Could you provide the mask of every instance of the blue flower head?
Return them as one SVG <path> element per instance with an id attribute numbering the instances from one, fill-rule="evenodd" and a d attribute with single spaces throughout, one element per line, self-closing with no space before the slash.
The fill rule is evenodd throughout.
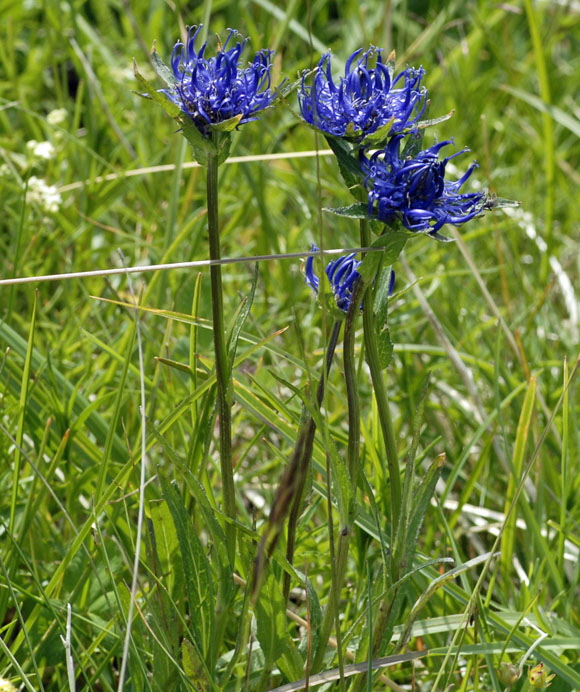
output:
<path id="1" fill-rule="evenodd" d="M 172 88 L 161 91 L 188 116 L 203 135 L 209 135 L 213 126 L 235 118 L 239 118 L 238 125 L 257 119 L 255 114 L 271 105 L 276 92 L 271 89 L 271 50 L 260 50 L 246 68 L 239 60 L 248 39 L 242 40 L 228 47 L 238 32 L 230 29 L 224 45 L 219 47 L 215 57 L 205 58 L 207 42 L 196 51 L 196 40 L 202 26 L 189 28 L 186 44 L 177 41 L 172 52 L 171 66 L 176 81 Z"/>
<path id="2" fill-rule="evenodd" d="M 424 69 L 407 68 L 393 79 L 391 70 L 382 60 L 382 50 L 372 47 L 363 53 L 361 48 L 354 52 L 347 60 L 344 77 L 340 77 L 338 85 L 333 81 L 331 66 L 331 56 L 328 52 L 321 57 L 312 86 L 306 86 L 304 75 L 298 96 L 302 116 L 307 123 L 328 134 L 359 141 L 383 127 L 389 125 L 391 134 L 413 127 L 425 111 L 427 100 L 427 90 L 421 87 Z M 375 66 L 369 66 L 369 60 L 376 53 Z"/>
<path id="3" fill-rule="evenodd" d="M 350 305 L 355 282 L 360 275 L 357 271 L 362 261 L 356 259 L 356 253 L 350 253 L 329 262 L 325 270 L 338 308 L 346 313 Z M 306 261 L 305 270 L 305 283 L 318 295 L 320 285 L 320 280 L 314 272 L 314 256 L 309 256 Z M 389 290 L 389 295 L 393 293 L 395 274 L 391 270 Z M 320 248 L 313 244 L 311 248 L 312 252 L 317 252 Z"/>
<path id="4" fill-rule="evenodd" d="M 446 180 L 446 166 L 449 161 L 468 150 L 463 150 L 440 160 L 439 153 L 451 140 L 440 142 L 409 157 L 405 157 L 400 151 L 402 136 L 392 138 L 384 149 L 376 151 L 369 157 L 361 150 L 360 155 L 361 169 L 366 176 L 365 185 L 368 191 L 368 214 L 386 224 L 401 222 L 405 228 L 413 232 L 429 234 L 439 239 L 446 239 L 437 233 L 445 223 L 461 225 L 491 207 L 486 192 L 460 193 L 461 188 L 478 164 L 473 163 L 457 181 Z"/>

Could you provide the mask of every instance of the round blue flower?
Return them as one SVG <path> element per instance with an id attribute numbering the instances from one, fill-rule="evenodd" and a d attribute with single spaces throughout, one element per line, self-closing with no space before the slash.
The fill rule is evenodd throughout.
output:
<path id="1" fill-rule="evenodd" d="M 357 270 L 362 261 L 356 259 L 356 253 L 351 253 L 328 262 L 325 270 L 337 305 L 342 311 L 347 312 L 350 305 L 355 282 L 360 275 Z M 320 281 L 314 270 L 314 256 L 309 256 L 306 261 L 305 268 L 305 283 L 312 288 L 316 295 L 319 291 Z M 395 273 L 391 270 L 389 288 L 389 296 L 394 291 Z M 314 243 L 311 247 L 312 252 L 318 252 L 319 248 Z"/>
<path id="2" fill-rule="evenodd" d="M 430 234 L 441 239 L 437 232 L 445 224 L 461 225 L 490 208 L 486 192 L 459 193 L 477 165 L 473 163 L 458 180 L 450 181 L 445 178 L 447 162 L 468 150 L 465 149 L 445 158 L 439 159 L 439 151 L 453 141 L 451 140 L 441 142 L 410 157 L 404 157 L 400 151 L 402 136 L 394 136 L 384 149 L 376 151 L 369 157 L 364 150 L 360 152 L 361 169 L 366 176 L 365 185 L 368 191 L 368 207 L 369 215 L 387 224 L 399 221 L 410 231 Z"/>
<path id="3" fill-rule="evenodd" d="M 240 58 L 248 39 L 239 41 L 229 48 L 230 41 L 239 34 L 231 29 L 224 45 L 219 47 L 217 56 L 205 58 L 207 42 L 197 51 L 195 45 L 201 27 L 189 27 L 186 43 L 177 42 L 174 47 L 171 62 L 172 69 L 176 82 L 173 88 L 161 90 L 189 117 L 204 135 L 209 134 L 212 126 L 239 116 L 239 125 L 257 119 L 254 115 L 272 104 L 275 94 L 271 87 L 271 63 L 272 51 L 264 50 L 257 52 L 247 68 L 241 65 Z"/>
<path id="4" fill-rule="evenodd" d="M 330 53 L 324 54 L 320 59 L 312 86 L 306 86 L 306 74 L 302 80 L 302 85 L 298 95 L 301 112 L 305 121 L 327 134 L 359 141 L 391 122 L 391 134 L 413 127 L 425 111 L 428 91 L 420 85 L 424 74 L 423 68 L 408 68 L 393 79 L 388 66 L 382 62 L 382 50 L 372 47 L 363 53 L 361 48 L 354 52 L 347 60 L 344 77 L 340 77 L 338 86 L 333 80 Z M 369 60 L 376 53 L 375 67 L 369 65 Z"/>

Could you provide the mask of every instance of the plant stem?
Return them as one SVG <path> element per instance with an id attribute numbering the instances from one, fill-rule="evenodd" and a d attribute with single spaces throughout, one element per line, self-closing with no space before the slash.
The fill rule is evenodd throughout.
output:
<path id="1" fill-rule="evenodd" d="M 345 383 L 347 395 L 348 419 L 348 431 L 347 466 L 352 488 L 355 493 L 358 481 L 360 446 L 360 401 L 357 377 L 357 370 L 355 358 L 355 347 L 356 317 L 359 312 L 361 299 L 365 292 L 365 285 L 359 276 L 354 287 L 346 319 L 343 346 L 343 356 Z"/>
<path id="2" fill-rule="evenodd" d="M 363 310 L 363 328 L 367 362 L 369 367 L 379 415 L 379 419 L 386 452 L 390 484 L 391 504 L 390 512 L 391 524 L 391 535 L 393 539 L 397 534 L 401 503 L 401 486 L 398 455 L 395 432 L 391 416 L 386 386 L 381 368 L 372 307 L 366 304 L 370 302 L 371 289 L 369 285 L 364 298 L 366 309 Z M 360 226 L 361 247 L 368 247 L 371 241 L 369 224 L 367 219 L 361 219 Z"/>
<path id="3" fill-rule="evenodd" d="M 294 553 L 296 529 L 302 503 L 302 499 L 311 459 L 316 428 L 316 421 L 304 405 L 300 431 L 290 460 L 281 478 L 258 550 L 254 568 L 252 592 L 252 603 L 255 604 L 259 595 L 265 572 L 267 558 L 272 554 L 282 531 L 285 519 L 288 515 L 287 546 L 286 557 L 292 563 Z M 325 368 L 318 385 L 316 400 L 317 409 L 321 406 L 324 394 L 325 385 L 331 366 L 342 322 L 338 321 L 333 325 L 326 353 Z M 287 601 L 291 577 L 284 575 L 283 593 Z"/>
<path id="4" fill-rule="evenodd" d="M 295 542 L 298 520 L 300 513 L 305 486 L 312 455 L 316 426 L 314 418 L 305 410 L 303 414 L 304 420 L 297 447 L 300 448 L 300 439 L 304 440 L 297 466 L 297 479 L 288 521 L 286 557 L 289 562 L 293 562 L 295 547 Z M 325 370 L 319 381 L 317 391 L 316 404 L 318 410 L 322 404 L 326 380 L 329 374 L 341 327 L 341 323 L 337 321 L 333 325 L 326 354 Z M 290 574 L 284 572 L 283 595 L 287 602 L 290 589 Z"/>
<path id="5" fill-rule="evenodd" d="M 212 313 L 217 393 L 217 407 L 219 418 L 219 447 L 224 509 L 226 515 L 230 521 L 226 521 L 225 532 L 228 555 L 232 567 L 234 566 L 236 549 L 236 530 L 234 522 L 236 515 L 236 507 L 231 444 L 231 415 L 232 391 L 231 373 L 228 358 L 224 319 L 221 264 L 212 264 L 210 268 Z M 209 249 L 211 260 L 220 260 L 220 246 L 218 212 L 218 162 L 217 155 L 207 155 L 207 194 Z"/>
<path id="6" fill-rule="evenodd" d="M 355 284 L 346 318 L 343 344 L 344 374 L 347 393 L 349 434 L 347 452 L 347 464 L 353 496 L 356 494 L 359 470 L 360 440 L 360 403 L 354 350 L 356 317 L 358 313 L 362 295 L 365 291 L 365 285 L 359 277 Z M 354 500 L 347 510 L 347 516 L 340 517 L 341 523 L 337 552 L 333 565 L 333 575 L 328 602 L 319 632 L 319 641 L 310 670 L 313 674 L 318 672 L 322 665 L 331 630 L 336 621 L 340 595 L 344 582 L 354 519 L 352 511 L 355 505 Z M 333 510 L 329 506 L 329 513 Z"/>

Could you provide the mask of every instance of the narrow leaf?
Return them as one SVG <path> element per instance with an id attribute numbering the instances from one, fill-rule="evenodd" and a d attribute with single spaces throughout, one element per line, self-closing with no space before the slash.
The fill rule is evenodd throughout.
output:
<path id="1" fill-rule="evenodd" d="M 323 208 L 323 211 L 327 211 L 339 216 L 356 219 L 367 219 L 369 216 L 368 209 L 368 205 L 361 203 L 355 203 L 346 207 L 328 208 Z"/>
<path id="2" fill-rule="evenodd" d="M 215 601 L 214 594 L 213 577 L 210 564 L 203 547 L 192 525 L 190 517 L 176 488 L 159 474 L 163 495 L 168 505 L 176 530 L 182 560 L 182 564 L 191 617 L 190 622 L 191 630 L 195 637 L 195 642 L 200 660 L 206 660 L 213 644 Z"/>
<path id="3" fill-rule="evenodd" d="M 170 89 L 174 87 L 178 82 L 172 70 L 160 57 L 156 50 L 156 46 L 154 42 L 151 54 L 151 59 L 154 70 L 157 74 Z"/>
<path id="4" fill-rule="evenodd" d="M 521 481 L 521 477 L 524 464 L 524 455 L 528 439 L 532 415 L 533 415 L 536 389 L 536 380 L 533 376 L 529 382 L 521 411 L 517 429 L 512 462 L 513 473 L 509 480 L 504 507 L 504 513 L 508 515 L 501 540 L 501 554 L 502 573 L 506 579 L 511 579 L 511 575 L 517 513 L 511 506 L 514 501 L 516 490 Z"/>
<path id="5" fill-rule="evenodd" d="M 327 142 L 334 153 L 338 163 L 341 174 L 348 188 L 350 189 L 362 183 L 364 177 L 357 157 L 353 152 L 351 145 L 343 138 L 334 137 L 330 135 L 325 135 Z"/>
<path id="6" fill-rule="evenodd" d="M 167 98 L 164 94 L 160 92 L 143 77 L 138 70 L 136 61 L 134 59 L 133 63 L 134 75 L 141 88 L 146 92 L 142 95 L 156 102 L 171 118 L 176 119 L 181 115 L 181 111 L 178 106 Z"/>

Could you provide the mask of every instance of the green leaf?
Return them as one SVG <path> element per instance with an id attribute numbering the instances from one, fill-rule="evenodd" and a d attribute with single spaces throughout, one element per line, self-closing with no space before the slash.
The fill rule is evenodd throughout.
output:
<path id="1" fill-rule="evenodd" d="M 211 567 L 203 546 L 193 528 L 191 518 L 184 505 L 183 499 L 175 487 L 165 479 L 160 472 L 159 476 L 163 495 L 169 507 L 177 535 L 182 561 L 183 574 L 189 603 L 190 625 L 200 660 L 207 660 L 213 645 L 215 601 L 214 592 L 214 582 Z"/>
<path id="2" fill-rule="evenodd" d="M 265 657 L 265 668 L 270 669 L 284 652 L 288 637 L 288 632 L 286 620 L 286 606 L 278 579 L 274 574 L 270 573 L 263 584 L 255 610 L 257 626 L 257 636 Z"/>
<path id="3" fill-rule="evenodd" d="M 364 178 L 364 176 L 361 170 L 357 155 L 354 154 L 352 146 L 343 138 L 336 137 L 326 134 L 325 137 L 337 160 L 341 174 L 348 188 L 350 189 L 361 184 Z"/>
<path id="4" fill-rule="evenodd" d="M 163 62 L 156 50 L 155 42 L 151 54 L 151 59 L 153 67 L 158 76 L 159 76 L 170 89 L 174 87 L 178 82 L 174 75 L 172 69 Z"/>
<path id="5" fill-rule="evenodd" d="M 521 206 L 521 202 L 498 197 L 490 195 L 487 200 L 485 206 L 486 209 L 493 210 L 499 208 L 515 208 Z"/>
<path id="6" fill-rule="evenodd" d="M 165 94 L 161 93 L 142 76 L 138 70 L 137 64 L 135 60 L 133 60 L 134 75 L 141 88 L 144 89 L 145 93 L 139 95 L 154 101 L 173 119 L 177 119 L 183 114 L 177 105 L 167 98 Z"/>
<path id="7" fill-rule="evenodd" d="M 234 317 L 232 326 L 228 336 L 228 357 L 230 370 L 233 366 L 235 358 L 240 334 L 249 314 L 254 300 L 257 283 L 259 275 L 258 264 L 256 262 L 252 283 L 250 289 L 249 295 L 245 296 Z"/>
<path id="8" fill-rule="evenodd" d="M 233 131 L 239 124 L 243 117 L 243 114 L 239 114 L 227 120 L 216 123 L 212 123 L 209 127 L 210 131 L 214 132 L 227 133 Z"/>
<path id="9" fill-rule="evenodd" d="M 417 538 L 426 513 L 430 505 L 435 489 L 436 484 L 440 477 L 446 458 L 444 453 L 438 456 L 431 464 L 421 483 L 414 494 L 413 506 L 409 521 L 405 551 L 407 564 L 412 564 L 417 547 Z"/>
<path id="10" fill-rule="evenodd" d="M 380 366 L 383 370 L 387 368 L 392 359 L 394 346 L 390 336 L 390 330 L 386 327 L 377 332 L 377 344 Z"/>
<path id="11" fill-rule="evenodd" d="M 182 662 L 183 668 L 186 674 L 196 685 L 196 689 L 200 689 L 207 690 L 211 689 L 211 682 L 206 669 L 203 663 L 199 658 L 199 654 L 196 648 L 189 639 L 184 638 L 181 646 Z"/>
<path id="12" fill-rule="evenodd" d="M 204 136 L 198 128 L 194 125 L 192 121 L 186 121 L 186 117 L 181 114 L 179 121 L 182 126 L 181 131 L 192 147 L 195 160 L 202 166 L 207 167 L 207 161 L 209 156 L 219 156 L 219 152 L 215 143 L 209 138 Z"/>
<path id="13" fill-rule="evenodd" d="M 387 139 L 395 119 L 394 115 L 389 121 L 372 133 L 366 136 L 361 143 L 361 146 L 379 148 Z"/>
<path id="14" fill-rule="evenodd" d="M 372 243 L 371 247 L 376 248 L 383 248 L 384 252 L 371 252 L 367 253 L 358 269 L 359 274 L 362 276 L 365 283 L 371 283 L 375 278 L 379 270 L 382 263 L 392 265 L 399 256 L 409 237 L 408 233 L 387 229 L 385 233 L 378 238 Z"/>
<path id="15" fill-rule="evenodd" d="M 390 266 L 382 266 L 379 271 L 373 289 L 373 311 L 375 319 L 375 327 L 378 334 L 387 323 L 388 317 L 389 291 L 392 270 Z"/>
<path id="16" fill-rule="evenodd" d="M 419 121 L 416 126 L 420 129 L 425 129 L 437 125 L 450 119 L 455 114 L 455 110 L 453 110 L 448 113 L 444 115 L 437 118 L 426 120 Z"/>
<path id="17" fill-rule="evenodd" d="M 339 216 L 356 219 L 366 219 L 369 217 L 368 210 L 368 205 L 364 203 L 355 203 L 346 207 L 330 208 L 324 208 L 323 210 Z"/>
<path id="18" fill-rule="evenodd" d="M 504 512 L 507 518 L 501 540 L 501 557 L 502 573 L 505 579 L 511 578 L 513 559 L 517 513 L 516 508 L 512 507 L 512 503 L 517 502 L 516 495 L 516 488 L 521 483 L 524 466 L 524 454 L 530 434 L 530 427 L 535 408 L 536 386 L 536 377 L 531 377 L 527 389 L 518 423 L 512 461 L 512 474 L 509 480 L 504 507 Z"/>

